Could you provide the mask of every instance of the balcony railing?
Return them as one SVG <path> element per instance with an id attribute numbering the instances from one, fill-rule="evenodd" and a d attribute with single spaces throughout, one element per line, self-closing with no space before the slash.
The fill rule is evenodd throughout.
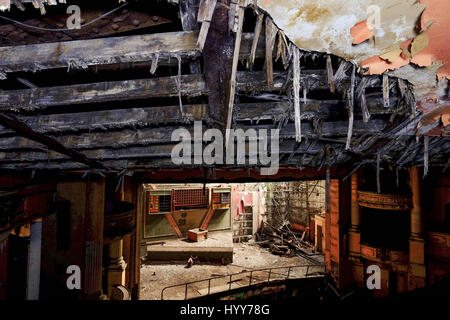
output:
<path id="1" fill-rule="evenodd" d="M 202 290 L 204 291 L 197 290 L 197 295 L 189 298 L 197 298 L 203 296 L 207 296 L 212 294 L 230 291 L 231 289 L 244 288 L 255 284 L 266 283 L 273 281 L 308 278 L 315 277 L 323 277 L 326 273 L 326 266 L 323 264 L 310 264 L 310 265 L 275 267 L 245 271 L 228 275 L 219 276 L 181 284 L 165 287 L 161 292 L 161 300 L 164 300 L 164 294 L 169 289 L 184 288 L 184 300 L 188 300 L 188 288 L 194 285 L 204 283 L 208 285 Z M 225 286 L 220 286 L 220 290 L 212 292 L 211 282 L 219 280 L 219 279 L 223 279 L 227 282 Z M 242 276 L 245 275 L 249 278 L 248 282 L 242 281 Z M 240 284 L 233 287 L 233 283 L 236 283 L 240 281 Z M 263 278 L 261 274 L 267 274 Z M 235 279 L 239 276 L 239 279 Z"/>

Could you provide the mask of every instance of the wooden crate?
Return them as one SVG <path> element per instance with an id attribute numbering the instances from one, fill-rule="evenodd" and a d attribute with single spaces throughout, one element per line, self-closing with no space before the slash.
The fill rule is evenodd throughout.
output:
<path id="1" fill-rule="evenodd" d="M 208 231 L 206 230 L 201 230 L 197 228 L 198 229 L 192 229 L 187 232 L 187 236 L 189 240 L 190 241 L 194 242 L 198 242 L 204 240 L 206 240 L 208 237 Z"/>

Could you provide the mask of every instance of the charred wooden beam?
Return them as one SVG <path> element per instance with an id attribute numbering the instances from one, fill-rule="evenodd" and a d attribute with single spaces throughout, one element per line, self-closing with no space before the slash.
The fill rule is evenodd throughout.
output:
<path id="1" fill-rule="evenodd" d="M 250 68 L 254 64 L 256 56 L 261 33 L 264 19 L 264 14 L 258 12 L 257 22 L 255 27 L 254 36 L 251 48 L 249 59 L 247 63 L 247 68 Z"/>
<path id="2" fill-rule="evenodd" d="M 157 97 L 177 97 L 179 93 L 178 82 L 178 77 L 171 77 L 123 81 L 107 82 L 67 86 L 17 90 L 11 91 L 4 95 L 0 95 L 0 110 L 34 110 L 45 109 L 46 107 L 115 101 L 150 98 Z M 203 75 L 181 75 L 181 95 L 196 96 L 207 94 Z"/>
<path id="3" fill-rule="evenodd" d="M 184 31 L 193 31 L 198 30 L 197 14 L 198 10 L 198 0 L 180 0 L 180 15 L 182 26 Z M 199 61 L 193 61 L 189 63 L 191 74 L 197 74 L 201 73 L 201 67 Z"/>
<path id="4" fill-rule="evenodd" d="M 111 157 L 118 156 L 114 150 L 130 150 L 130 148 L 136 148 L 136 153 L 138 157 L 157 158 L 166 156 L 170 157 L 170 153 L 175 142 L 171 141 L 171 133 L 179 127 L 169 127 L 165 128 L 153 128 L 133 130 L 127 130 L 116 132 L 84 133 L 80 135 L 56 136 L 53 139 L 61 144 L 65 142 L 67 147 L 75 150 L 87 152 L 86 155 L 95 159 L 103 159 L 101 155 L 106 155 L 108 151 Z M 0 139 L 1 162 L 12 161 L 17 161 L 26 154 L 30 157 L 35 150 L 40 154 L 42 158 L 49 157 L 57 159 L 58 155 L 49 155 L 46 149 L 36 143 L 29 142 L 18 137 Z M 321 136 L 317 134 L 312 124 L 308 123 L 302 123 L 302 130 L 304 138 L 313 139 L 323 139 L 332 138 L 335 140 L 340 137 L 345 137 L 347 128 L 346 121 L 336 122 L 324 123 Z M 295 134 L 295 125 L 289 124 L 280 131 L 281 147 L 281 151 L 290 154 L 294 148 Z M 380 132 L 386 124 L 382 121 L 376 121 L 370 130 L 366 128 L 362 121 L 355 122 L 355 133 L 360 134 L 366 134 L 369 132 Z M 248 125 L 238 125 L 242 130 L 255 129 L 265 129 L 269 130 L 277 127 L 271 125 L 260 125 L 256 126 Z M 321 149 L 320 144 L 317 144 L 317 150 L 313 148 L 306 149 L 297 148 L 297 152 L 315 152 Z M 129 157 L 132 158 L 132 152 L 128 151 L 122 153 L 121 159 Z M 193 126 L 187 126 L 186 129 L 193 135 Z M 346 141 L 336 142 L 341 146 Z"/>
<path id="5" fill-rule="evenodd" d="M 265 23 L 265 32 L 266 38 L 265 36 L 266 43 L 265 41 L 266 46 L 265 51 L 266 49 L 266 65 L 267 79 L 267 83 L 269 91 L 271 91 L 273 86 L 273 51 L 276 37 L 277 33 L 277 29 L 273 22 L 270 18 L 266 18 Z"/>
<path id="6" fill-rule="evenodd" d="M 300 97 L 300 77 L 301 73 L 300 58 L 300 50 L 295 47 L 294 49 L 293 58 L 294 62 L 293 63 L 293 68 L 294 76 L 293 81 L 294 93 L 293 91 L 294 97 L 294 106 L 295 118 L 296 134 L 296 138 L 297 142 L 301 142 L 302 139 L 301 134 L 301 120 Z"/>
<path id="7" fill-rule="evenodd" d="M 68 113 L 33 116 L 16 116 L 34 130 L 44 133 L 58 136 L 77 133 L 112 130 L 116 131 L 131 128 L 143 128 L 164 125 L 187 123 L 194 121 L 204 121 L 208 115 L 208 106 L 201 104 L 184 106 L 184 116 L 180 112 L 178 106 L 161 106 L 86 112 Z M 278 102 L 244 103 L 239 104 L 236 113 L 236 122 L 245 122 L 271 121 L 275 123 L 283 119 L 294 120 L 291 113 L 292 105 L 288 101 Z M 345 113 L 346 106 L 345 101 L 337 100 L 310 100 L 306 104 L 301 104 L 301 119 L 305 121 L 316 119 L 339 118 Z M 387 112 L 383 105 L 382 97 L 369 100 L 368 107 L 373 115 L 383 114 Z M 0 136 L 13 135 L 14 131 L 0 126 Z M 7 146 L 2 142 L 7 138 L 2 138 L 0 142 L 0 149 Z M 15 147 L 22 145 L 16 143 L 11 145 Z M 395 102 L 394 97 L 391 103 Z"/>
<path id="8" fill-rule="evenodd" d="M 67 148 L 63 145 L 54 139 L 46 136 L 33 130 L 22 122 L 9 115 L 0 114 L 0 123 L 4 126 L 8 127 L 16 131 L 20 135 L 29 139 L 43 144 L 52 150 L 69 157 L 72 159 L 90 166 L 90 167 L 100 169 L 106 169 L 102 164 L 98 162 L 88 158 L 83 154 L 77 151 Z"/>
<path id="9" fill-rule="evenodd" d="M 228 104 L 226 112 L 227 116 L 225 139 L 225 145 L 228 145 L 230 134 L 229 128 L 231 130 L 233 111 L 235 102 L 236 84 L 236 76 L 239 60 L 239 55 L 241 44 L 242 31 L 244 19 L 244 8 L 239 5 L 236 9 L 237 23 L 236 30 L 236 34 L 233 58 L 232 65 L 232 70 L 230 80 L 230 91 L 228 97 Z"/>
<path id="10" fill-rule="evenodd" d="M 160 97 L 175 97 L 179 96 L 178 76 L 157 78 L 106 82 L 54 87 L 50 87 L 5 91 L 0 97 L 0 110 L 38 110 L 53 106 L 58 106 L 119 101 Z M 214 46 L 212 43 L 205 48 L 204 55 L 206 72 L 205 76 L 199 74 L 191 75 L 181 75 L 181 95 L 186 96 L 193 96 L 209 95 L 211 112 L 211 117 L 225 124 L 226 115 L 227 95 L 231 74 L 232 50 L 229 57 L 225 53 L 227 48 L 231 50 L 233 41 L 232 37 L 222 38 L 215 34 L 215 28 L 212 28 L 210 35 L 211 41 L 217 42 Z M 265 72 L 237 72 L 237 91 L 242 92 L 254 92 L 269 91 Z M 302 70 L 300 82 L 308 84 L 309 90 L 328 88 L 326 72 L 321 70 Z M 279 73 L 274 73 L 273 90 L 280 91 L 289 80 L 287 71 Z M 374 81 L 372 85 L 376 86 L 379 82 Z M 219 8 L 216 12 L 220 12 Z"/>
<path id="11" fill-rule="evenodd" d="M 198 38 L 197 43 L 201 51 L 203 51 L 208 34 L 213 18 L 214 12 L 216 8 L 217 0 L 201 0 L 200 5 L 198 16 L 198 21 L 202 23 Z"/>
<path id="12" fill-rule="evenodd" d="M 228 9 L 223 6 L 217 6 L 211 21 L 203 52 L 203 56 L 205 73 L 205 80 L 209 95 L 209 115 L 212 120 L 219 124 L 224 128 L 228 117 L 227 110 L 228 96 L 230 88 L 230 84 L 232 65 L 234 42 L 234 37 L 229 32 L 228 27 L 229 23 L 228 14 Z"/>
<path id="13" fill-rule="evenodd" d="M 152 61 L 155 54 L 159 54 L 159 61 L 168 60 L 177 54 L 184 58 L 191 58 L 198 57 L 200 53 L 196 44 L 198 32 L 172 32 L 145 35 L 118 37 L 99 39 L 71 41 L 67 42 L 37 44 L 24 46 L 4 47 L 0 48 L 0 71 L 4 73 L 23 71 L 34 71 L 57 68 L 87 68 L 87 66 L 118 63 Z"/>
<path id="14" fill-rule="evenodd" d="M 178 142 L 172 142 L 168 144 L 132 147 L 115 149 L 95 149 L 83 150 L 83 155 L 90 158 L 99 161 L 130 160 L 139 160 L 158 161 L 158 159 L 171 159 L 171 152 Z M 51 161 L 73 161 L 72 159 L 56 152 L 48 152 L 44 150 L 37 150 L 24 152 L 16 151 L 0 152 L 0 164 L 28 162 Z M 313 148 L 308 148 L 307 143 L 303 143 L 301 148 L 296 151 L 296 155 L 300 155 L 310 161 L 323 150 L 324 144 L 317 143 Z M 272 156 L 278 155 L 280 158 L 283 155 L 291 155 L 296 143 L 293 139 L 289 140 L 286 139 L 281 142 L 278 154 L 272 153 Z M 245 158 L 254 157 L 258 157 L 259 151 L 246 151 Z M 203 156 L 203 148 L 198 152 L 194 150 L 192 160 L 196 156 Z M 293 157 L 290 163 L 294 163 L 299 160 Z M 236 148 L 236 141 L 233 146 Z"/>
<path id="15" fill-rule="evenodd" d="M 164 106 L 140 108 L 124 109 L 74 113 L 69 113 L 24 117 L 23 119 L 29 127 L 42 133 L 59 134 L 66 132 L 73 133 L 88 131 L 90 132 L 98 130 L 102 131 L 111 130 L 117 130 L 129 128 L 134 128 L 155 127 L 159 125 L 180 124 L 204 120 L 207 116 L 207 105 L 201 104 L 196 105 L 184 105 L 184 115 L 180 111 L 179 106 Z M 0 128 L 0 135 L 11 133 L 11 131 Z"/>

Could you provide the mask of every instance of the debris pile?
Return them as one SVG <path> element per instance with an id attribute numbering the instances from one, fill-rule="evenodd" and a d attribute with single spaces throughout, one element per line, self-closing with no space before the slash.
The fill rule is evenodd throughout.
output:
<path id="1" fill-rule="evenodd" d="M 256 235 L 256 243 L 265 248 L 267 248 L 274 254 L 287 257 L 292 257 L 296 255 L 308 258 L 315 253 L 313 246 L 304 240 L 306 234 L 306 230 L 303 234 L 296 233 L 291 230 L 287 224 L 283 224 L 283 226 L 278 229 L 276 228 L 265 222 Z"/>

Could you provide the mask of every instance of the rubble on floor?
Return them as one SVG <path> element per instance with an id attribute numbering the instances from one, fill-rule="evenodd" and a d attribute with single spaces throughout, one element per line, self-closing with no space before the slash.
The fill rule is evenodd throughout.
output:
<path id="1" fill-rule="evenodd" d="M 258 232 L 256 235 L 256 243 L 264 248 L 268 248 L 274 254 L 282 256 L 290 257 L 298 255 L 310 259 L 309 256 L 316 255 L 312 244 L 308 242 L 304 241 L 306 231 L 301 234 L 294 232 L 285 224 L 279 229 L 275 228 L 266 222 L 263 227 Z"/>

